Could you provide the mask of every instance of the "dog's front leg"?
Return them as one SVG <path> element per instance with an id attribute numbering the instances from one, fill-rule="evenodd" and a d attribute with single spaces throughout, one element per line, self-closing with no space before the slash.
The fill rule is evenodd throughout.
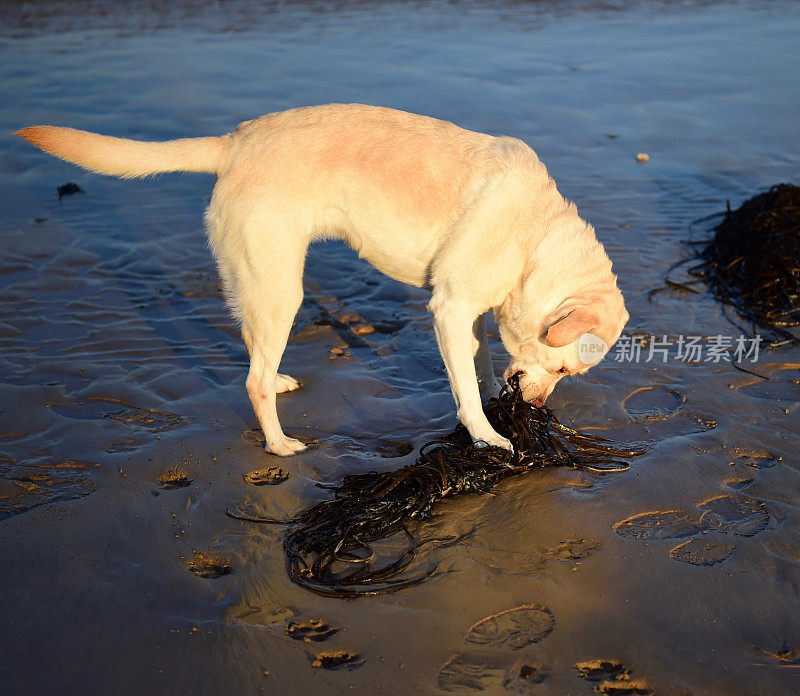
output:
<path id="1" fill-rule="evenodd" d="M 447 371 L 456 405 L 458 418 L 467 429 L 475 442 L 480 441 L 509 450 L 513 449 L 511 443 L 492 428 L 483 411 L 475 365 L 473 346 L 475 339 L 473 326 L 480 313 L 471 311 L 469 307 L 456 300 L 448 299 L 434 293 L 429 306 L 434 318 L 434 324 L 437 341 Z"/>
<path id="2" fill-rule="evenodd" d="M 486 329 L 486 313 L 477 317 L 473 325 L 473 349 L 479 386 L 480 397 L 485 401 L 500 394 L 501 387 L 495 375 L 490 354 Z"/>

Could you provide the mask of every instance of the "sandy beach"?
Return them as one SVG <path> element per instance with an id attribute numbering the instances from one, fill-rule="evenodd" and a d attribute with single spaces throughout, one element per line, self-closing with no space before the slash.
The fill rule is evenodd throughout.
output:
<path id="1" fill-rule="evenodd" d="M 735 368 L 728 360 L 677 358 L 678 336 L 697 336 L 705 350 L 717 339 L 750 335 L 707 293 L 659 292 L 668 267 L 693 253 L 685 242 L 708 228 L 690 224 L 785 180 L 799 184 L 800 6 L 792 2 L 210 3 L 197 3 L 0 3 L 0 426 L 0 692 L 17 695 L 438 694 L 656 694 L 660 696 L 769 696 L 800 694 L 800 346 L 764 351 Z M 614 264 L 631 316 L 619 347 L 585 376 L 562 381 L 547 403 L 562 422 L 622 443 L 642 443 L 647 450 L 624 472 L 603 475 L 555 467 L 504 481 L 491 494 L 455 496 L 410 531 L 426 543 L 415 564 L 437 569 L 425 583 L 393 594 L 349 600 L 322 598 L 291 583 L 284 566 L 283 528 L 231 519 L 227 507 L 283 518 L 327 498 L 346 473 L 392 470 L 414 462 L 418 447 L 456 426 L 452 397 L 426 309 L 429 293 L 391 281 L 337 242 L 313 245 L 306 264 L 305 293 L 281 368 L 302 381 L 303 389 L 278 397 L 284 431 L 313 444 L 302 455 L 281 459 L 264 453 L 245 387 L 247 352 L 224 304 L 201 224 L 213 178 L 183 173 L 128 183 L 87 173 L 27 146 L 11 132 L 32 124 L 65 125 L 122 137 L 152 140 L 221 134 L 262 113 L 328 101 L 378 104 L 443 118 L 473 130 L 519 137 L 535 149 L 564 194 L 594 226 Z M 196 552 L 224 555 L 231 572 L 206 578 L 189 569 Z M 244 475 L 274 465 L 287 475 L 278 485 L 253 485 Z M 495 333 L 491 339 L 497 375 L 508 363 Z M 158 479 L 172 469 L 186 478 L 171 487 Z M 651 339 L 664 340 L 664 353 L 651 353 Z"/>

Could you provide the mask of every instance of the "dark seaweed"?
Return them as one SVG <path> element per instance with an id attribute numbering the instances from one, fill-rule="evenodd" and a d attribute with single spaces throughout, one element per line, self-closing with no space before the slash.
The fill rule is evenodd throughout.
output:
<path id="1" fill-rule="evenodd" d="M 514 453 L 500 448 L 476 445 L 462 424 L 444 438 L 424 445 L 415 464 L 390 472 L 346 475 L 331 500 L 320 503 L 287 520 L 251 516 L 228 510 L 230 516 L 256 522 L 285 523 L 289 525 L 284 541 L 288 574 L 295 583 L 318 594 L 337 597 L 354 597 L 391 592 L 418 584 L 430 576 L 436 567 L 409 577 L 402 575 L 412 562 L 419 544 L 406 528 L 408 521 L 428 518 L 433 505 L 443 498 L 464 493 L 487 493 L 502 479 L 546 466 L 565 466 L 603 473 L 626 470 L 629 466 L 620 459 L 642 454 L 642 450 L 613 448 L 602 438 L 579 432 L 560 423 L 549 409 L 534 407 L 524 401 L 516 380 L 513 376 L 498 398 L 490 400 L 484 409 L 492 426 L 514 444 Z M 371 543 L 398 534 L 404 534 L 409 544 L 393 561 L 379 563 L 370 547 Z"/>
<path id="2" fill-rule="evenodd" d="M 67 183 L 57 187 L 58 199 L 60 203 L 62 197 L 85 192 L 78 185 L 72 182 Z"/>
<path id="3" fill-rule="evenodd" d="M 729 206 L 722 220 L 714 229 L 714 236 L 700 254 L 703 261 L 694 271 L 702 276 L 718 300 L 736 308 L 740 315 L 756 324 L 769 329 L 788 340 L 797 341 L 795 337 L 781 328 L 800 326 L 800 187 L 789 184 L 778 184 L 766 192 L 749 199 L 733 212 Z"/>
<path id="4" fill-rule="evenodd" d="M 799 342 L 798 338 L 785 329 L 800 326 L 800 187 L 790 184 L 779 184 L 743 203 L 738 209 L 731 210 L 729 203 L 725 212 L 705 219 L 723 217 L 713 229 L 713 235 L 706 241 L 692 243 L 700 246 L 697 252 L 700 262 L 687 270 L 689 274 L 704 282 L 718 301 L 735 309 L 741 317 L 768 333 L 770 347 Z M 676 283 L 666 278 L 667 288 L 696 292 L 686 284 Z"/>

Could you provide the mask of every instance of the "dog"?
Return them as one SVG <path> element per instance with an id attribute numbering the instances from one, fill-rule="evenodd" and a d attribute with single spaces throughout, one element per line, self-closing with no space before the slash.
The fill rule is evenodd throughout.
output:
<path id="1" fill-rule="evenodd" d="M 205 217 L 209 244 L 218 265 L 226 300 L 238 323 L 251 360 L 246 387 L 265 437 L 265 450 L 284 457 L 305 450 L 305 444 L 284 434 L 276 413 L 276 394 L 299 388 L 298 380 L 277 371 L 303 293 L 302 278 L 307 247 L 316 239 L 341 239 L 384 274 L 404 283 L 429 289 L 436 338 L 448 375 L 459 418 L 475 442 L 512 450 L 511 442 L 493 429 L 482 410 L 482 401 L 500 393 L 487 343 L 485 314 L 492 310 L 511 361 L 504 378 L 517 374 L 524 399 L 541 406 L 562 376 L 585 372 L 617 339 L 629 317 L 610 262 L 592 227 L 562 195 L 533 150 L 521 140 L 468 131 L 449 122 L 387 108 L 352 104 L 332 104 L 276 112 L 243 123 L 228 135 L 159 142 L 139 142 L 53 126 L 30 126 L 15 133 L 30 143 L 54 155 L 98 173 L 129 178 L 176 171 L 212 173 L 217 179 Z M 590 361 L 582 357 L 577 344 L 586 333 L 603 349 Z"/>

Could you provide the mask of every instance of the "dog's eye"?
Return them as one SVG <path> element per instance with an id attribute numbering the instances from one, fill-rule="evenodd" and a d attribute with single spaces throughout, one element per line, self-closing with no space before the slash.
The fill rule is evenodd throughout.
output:
<path id="1" fill-rule="evenodd" d="M 565 367 L 563 367 L 558 370 L 557 369 L 557 374 L 563 375 L 568 374 L 568 369 Z"/>

